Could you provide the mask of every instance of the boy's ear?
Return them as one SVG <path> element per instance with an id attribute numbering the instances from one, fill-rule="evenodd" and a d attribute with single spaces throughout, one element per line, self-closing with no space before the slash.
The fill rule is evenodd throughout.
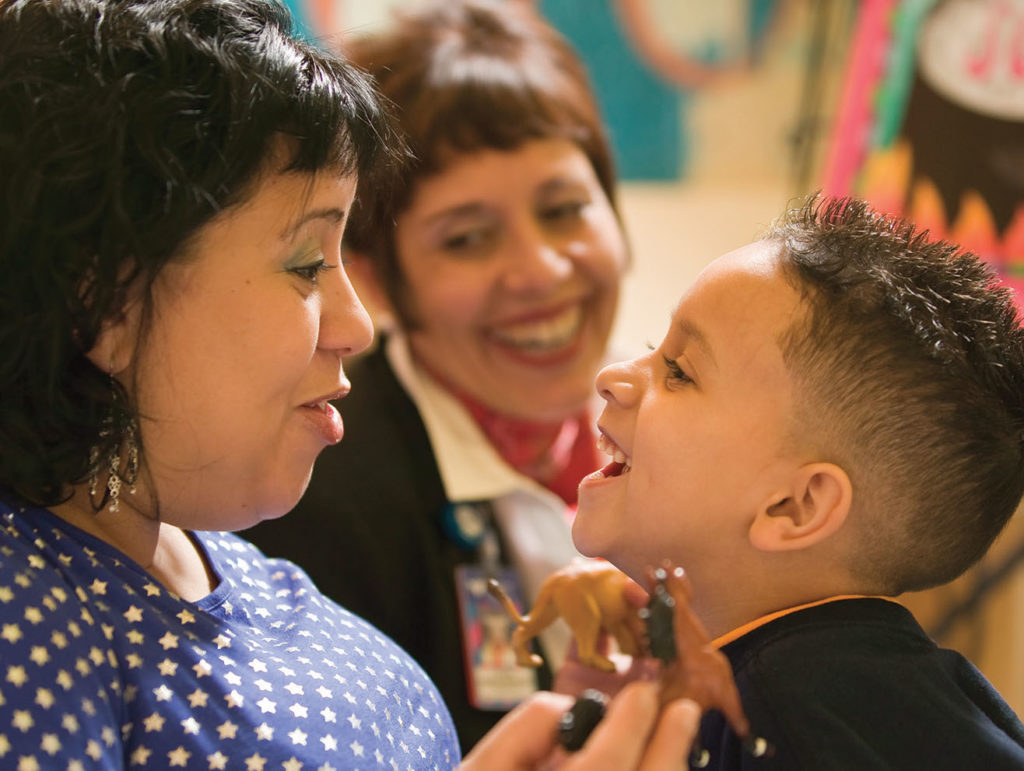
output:
<path id="1" fill-rule="evenodd" d="M 104 320 L 93 347 L 86 353 L 87 358 L 99 369 L 113 376 L 122 372 L 130 366 L 136 349 L 141 320 L 142 304 L 140 300 L 131 300 L 117 315 Z"/>
<path id="2" fill-rule="evenodd" d="M 778 551 L 802 549 L 818 543 L 835 533 L 844 523 L 849 513 L 852 497 L 852 487 L 849 477 L 842 468 L 832 463 L 818 462 L 801 466 L 791 479 L 789 487 L 773 496 L 759 509 L 749 531 L 750 542 L 757 548 L 764 551 Z"/>

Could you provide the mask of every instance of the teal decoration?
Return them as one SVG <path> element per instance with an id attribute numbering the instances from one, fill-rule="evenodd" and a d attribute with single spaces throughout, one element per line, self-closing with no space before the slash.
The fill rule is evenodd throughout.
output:
<path id="1" fill-rule="evenodd" d="M 316 43 L 318 42 L 312 30 L 305 7 L 305 0 L 280 0 L 291 12 L 294 22 L 294 28 L 299 35 L 309 42 Z"/>
<path id="2" fill-rule="evenodd" d="M 665 82 L 638 60 L 619 26 L 612 3 L 607 0 L 541 0 L 539 7 L 552 24 L 574 44 L 588 69 L 608 126 L 620 178 L 624 180 L 670 181 L 685 176 L 687 164 L 687 143 L 683 123 L 689 98 L 688 94 Z"/>
<path id="3" fill-rule="evenodd" d="M 446 504 L 441 513 L 441 523 L 442 529 L 446 536 L 460 548 L 464 550 L 471 550 L 477 548 L 482 542 L 489 526 L 489 519 L 487 513 L 488 502 L 471 502 L 450 502 Z"/>
<path id="4" fill-rule="evenodd" d="M 904 119 L 912 81 L 916 66 L 916 42 L 919 30 L 924 18 L 935 4 L 936 0 L 904 0 L 894 11 L 887 66 L 887 73 L 879 89 L 874 107 L 877 119 L 872 138 L 872 148 L 886 149 L 892 146 L 897 139 Z"/>
<path id="5" fill-rule="evenodd" d="M 752 59 L 756 62 L 760 55 L 765 34 L 769 24 L 776 10 L 777 0 L 750 0 L 749 11 L 749 23 L 748 30 Z"/>

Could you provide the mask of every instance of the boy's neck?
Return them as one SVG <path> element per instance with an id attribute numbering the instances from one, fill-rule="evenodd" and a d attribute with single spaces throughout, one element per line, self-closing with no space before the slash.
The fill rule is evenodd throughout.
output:
<path id="1" fill-rule="evenodd" d="M 758 583 L 744 581 L 735 583 L 719 592 L 694 584 L 693 606 L 696 613 L 705 625 L 712 639 L 720 637 L 772 613 L 843 596 L 870 596 L 874 593 L 849 580 L 823 580 L 819 577 L 816 581 L 806 583 L 800 586 L 788 585 L 781 586 L 768 581 Z M 743 590 L 752 586 L 760 586 L 757 592 Z"/>

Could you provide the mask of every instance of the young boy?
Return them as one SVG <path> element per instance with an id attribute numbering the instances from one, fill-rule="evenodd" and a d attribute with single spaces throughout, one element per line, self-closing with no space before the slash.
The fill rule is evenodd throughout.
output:
<path id="1" fill-rule="evenodd" d="M 705 716 L 700 736 L 714 768 L 857 769 L 1024 769 L 1024 726 L 978 671 L 956 653 L 937 648 L 907 610 L 888 597 L 950 581 L 979 559 L 1012 514 L 1024 490 L 1024 335 L 1010 297 L 983 263 L 947 244 L 930 243 L 908 224 L 881 217 L 856 200 L 813 199 L 775 225 L 765 238 L 715 260 L 682 297 L 662 345 L 642 358 L 608 367 L 598 376 L 598 390 L 607 403 L 599 422 L 603 447 L 615 460 L 583 481 L 573 535 L 582 553 L 607 558 L 640 581 L 645 567 L 667 558 L 685 567 L 692 583 L 694 609 L 731 662 L 752 729 L 776 746 L 773 759 L 750 759 L 718 713 Z"/>

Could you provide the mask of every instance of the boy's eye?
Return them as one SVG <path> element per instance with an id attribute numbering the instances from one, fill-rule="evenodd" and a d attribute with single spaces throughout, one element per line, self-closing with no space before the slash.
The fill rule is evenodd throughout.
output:
<path id="1" fill-rule="evenodd" d="M 688 383 L 693 381 L 680 367 L 676 361 L 666 356 L 662 356 L 668 373 L 668 378 L 671 383 Z"/>

